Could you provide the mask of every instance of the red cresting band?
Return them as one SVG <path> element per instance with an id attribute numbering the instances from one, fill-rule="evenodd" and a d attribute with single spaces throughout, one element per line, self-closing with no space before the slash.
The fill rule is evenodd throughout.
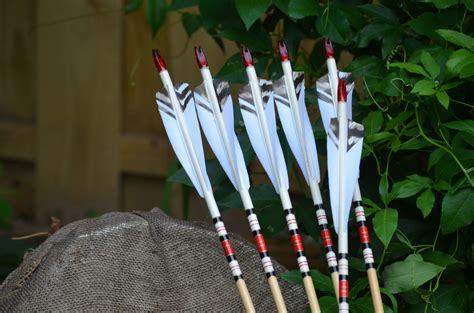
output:
<path id="1" fill-rule="evenodd" d="M 255 236 L 255 240 L 257 245 L 257 248 L 259 253 L 268 252 L 266 244 L 264 238 L 262 234 L 259 234 Z"/>
<path id="2" fill-rule="evenodd" d="M 321 232 L 321 236 L 323 240 L 323 245 L 326 247 L 332 246 L 333 245 L 330 230 L 328 229 L 322 229 Z"/>
<path id="3" fill-rule="evenodd" d="M 292 241 L 294 250 L 294 252 L 300 252 L 304 250 L 301 237 L 300 234 L 295 234 L 291 236 Z"/>
<path id="4" fill-rule="evenodd" d="M 348 280 L 340 280 L 339 285 L 339 293 L 340 297 L 343 297 L 348 298 L 349 296 L 349 284 Z"/>
<path id="5" fill-rule="evenodd" d="M 367 226 L 363 225 L 365 226 L 360 226 L 358 230 L 359 235 L 361 244 L 370 243 L 370 239 L 368 230 Z"/>
<path id="6" fill-rule="evenodd" d="M 234 251 L 231 243 L 228 239 L 221 242 L 223 243 L 221 243 L 224 250 L 226 256 L 234 255 Z"/>

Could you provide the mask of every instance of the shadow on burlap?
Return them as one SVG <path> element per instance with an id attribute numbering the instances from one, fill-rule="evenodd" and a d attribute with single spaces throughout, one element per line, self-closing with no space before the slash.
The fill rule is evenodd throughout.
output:
<path id="1" fill-rule="evenodd" d="M 119 213 L 109 213 L 98 218 L 82 220 L 66 225 L 37 248 L 26 255 L 21 265 L 9 275 L 0 287 L 0 311 L 82 311 L 86 310 L 117 311 L 205 311 L 234 312 L 244 310 L 217 236 L 209 224 L 187 222 L 170 218 L 157 208 L 149 212 Z M 255 246 L 234 234 L 230 234 L 240 264 L 256 309 L 262 312 L 276 311 Z M 302 287 L 287 283 L 280 279 L 280 285 L 289 311 L 302 312 L 306 306 L 306 298 Z M 275 261 L 275 270 L 278 275 L 287 270 Z"/>

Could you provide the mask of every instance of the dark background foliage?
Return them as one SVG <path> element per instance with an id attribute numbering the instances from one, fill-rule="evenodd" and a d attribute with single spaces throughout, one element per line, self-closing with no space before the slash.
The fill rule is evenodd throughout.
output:
<path id="1" fill-rule="evenodd" d="M 129 1 L 127 9 L 130 13 L 143 4 L 147 5 L 147 18 L 154 35 L 163 22 L 165 13 L 154 14 L 156 7 L 180 12 L 183 24 L 189 36 L 202 27 L 224 50 L 223 39 L 228 39 L 247 46 L 253 51 L 257 72 L 263 77 L 273 79 L 281 75 L 280 63 L 274 49 L 275 40 L 284 40 L 290 50 L 294 69 L 306 72 L 307 106 L 317 106 L 314 87 L 316 78 L 326 73 L 322 38 L 327 37 L 333 41 L 337 53 L 348 51 L 354 58 L 345 71 L 351 71 L 357 79 L 357 95 L 354 100 L 354 120 L 363 122 L 366 131 L 361 172 L 361 187 L 367 212 L 372 221 L 372 238 L 387 312 L 471 312 L 474 305 L 473 263 L 474 177 L 474 132 L 472 87 L 474 74 L 473 1 L 439 0 L 407 1 L 381 1 L 376 4 L 369 1 L 259 0 L 174 0 L 169 6 L 163 1 Z M 354 221 L 351 217 L 350 249 L 351 283 L 351 309 L 355 312 L 369 312 L 372 307 Z M 278 197 L 269 185 L 252 186 L 251 193 L 268 237 L 283 233 L 285 224 Z M 232 208 L 241 206 L 239 197 L 233 190 L 216 161 L 210 160 L 207 165 L 221 206 Z M 301 194 L 295 195 L 298 221 L 305 233 L 320 241 L 310 201 L 304 195 L 306 191 L 300 183 Z M 312 272 L 323 310 L 327 312 L 338 311 L 329 278 L 323 269 Z M 246 77 L 239 53 L 229 58 L 216 77 L 235 83 L 246 83 Z M 248 162 L 255 157 L 238 117 L 236 126 Z M 319 118 L 313 125 L 322 159 L 325 153 L 325 135 Z M 168 180 L 190 184 L 184 172 L 179 171 Z M 303 49 L 300 44 L 303 39 L 315 40 L 311 50 Z M 292 272 L 283 278 L 301 284 L 298 272 Z M 285 146 L 287 161 L 293 171 L 297 170 L 287 146 Z M 327 195 L 327 183 L 323 180 L 323 192 Z"/>

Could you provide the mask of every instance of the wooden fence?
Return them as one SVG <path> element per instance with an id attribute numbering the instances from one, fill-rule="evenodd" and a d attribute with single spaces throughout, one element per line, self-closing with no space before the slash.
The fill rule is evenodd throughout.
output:
<path id="1" fill-rule="evenodd" d="M 123 1 L 113 0 L 88 1 L 84 0 L 63 1 L 59 0 L 19 1 L 0 1 L 0 159 L 5 170 L 0 182 L 14 191 L 6 195 L 13 204 L 17 217 L 33 216 L 37 223 L 46 223 L 50 215 L 56 215 L 67 221 L 112 210 L 148 209 L 160 204 L 164 178 L 174 157 L 158 116 L 154 102 L 154 92 L 162 86 L 151 59 L 151 48 L 160 47 L 167 60 L 172 75 L 176 81 L 188 81 L 194 85 L 199 82 L 199 72 L 196 68 L 192 48 L 198 42 L 205 46 L 216 70 L 226 59 L 211 38 L 202 32 L 197 33 L 189 42 L 177 15 L 170 14 L 157 37 L 153 40 L 143 10 L 124 16 Z M 202 216 L 202 205 L 193 205 L 193 215 Z M 172 207 L 179 207 L 180 197 L 175 197 Z"/>

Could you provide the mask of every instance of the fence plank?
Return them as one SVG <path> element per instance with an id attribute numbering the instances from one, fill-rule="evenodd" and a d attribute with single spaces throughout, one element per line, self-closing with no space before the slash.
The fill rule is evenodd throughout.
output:
<path id="1" fill-rule="evenodd" d="M 66 221 L 81 218 L 91 213 L 98 214 L 106 211 L 118 209 L 119 191 L 119 131 L 121 95 L 121 75 L 122 1 L 80 1 L 66 2 L 58 0 L 37 1 L 37 73 L 38 77 L 37 140 L 37 188 L 36 199 L 37 221 L 43 221 L 51 215 L 56 215 Z"/>
<path id="2" fill-rule="evenodd" d="M 34 121 L 35 107 L 35 59 L 34 55 L 35 47 L 35 33 L 33 27 L 35 23 L 35 7 L 34 2 L 27 0 L 17 0 L 15 1 L 0 1 L 0 109 L 0 115 L 3 119 L 27 121 Z"/>

